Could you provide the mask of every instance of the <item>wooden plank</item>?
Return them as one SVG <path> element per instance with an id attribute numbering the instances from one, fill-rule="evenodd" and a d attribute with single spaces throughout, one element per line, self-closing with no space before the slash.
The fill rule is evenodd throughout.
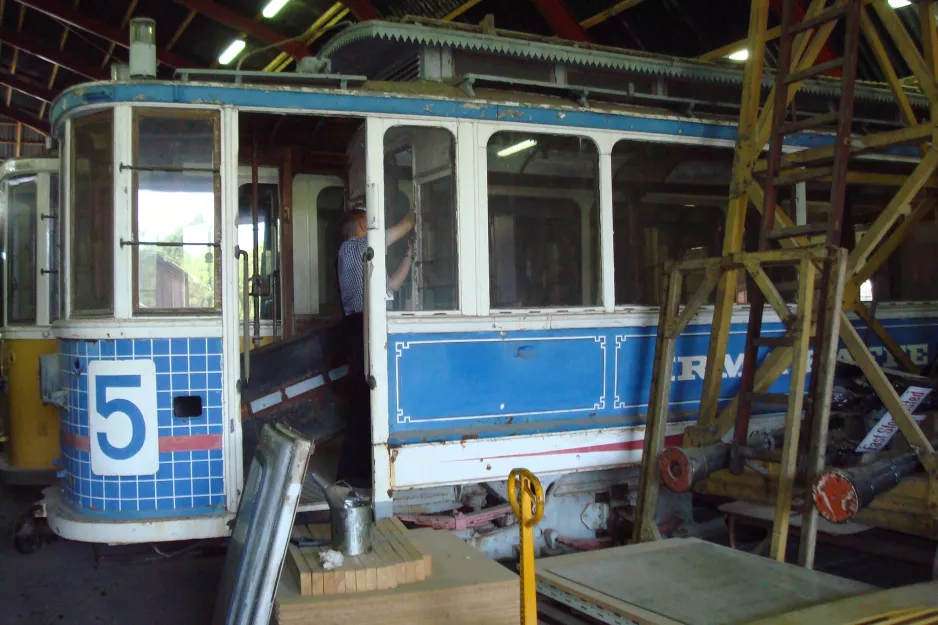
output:
<path id="1" fill-rule="evenodd" d="M 896 130 L 870 134 L 854 138 L 851 142 L 850 154 L 853 155 L 890 146 L 907 143 L 917 143 L 931 137 L 933 128 L 929 122 L 907 127 Z M 784 168 L 832 159 L 836 146 L 822 146 L 784 154 L 780 163 L 780 167 Z M 761 172 L 766 170 L 766 161 L 760 160 L 753 167 L 754 172 Z"/>
<path id="2" fill-rule="evenodd" d="M 816 273 L 810 260 L 806 259 L 799 265 L 798 274 L 799 285 L 798 298 L 798 310 L 795 326 L 790 330 L 795 340 L 793 348 L 788 401 L 781 467 L 779 472 L 774 523 L 772 529 L 772 537 L 770 555 L 780 562 L 785 563 L 791 507 L 797 469 L 797 462 L 804 395 L 804 387 L 808 364 L 815 277 Z"/>
<path id="3" fill-rule="evenodd" d="M 668 334 L 668 329 L 677 313 L 680 300 L 683 275 L 677 266 L 669 264 L 667 278 L 667 294 L 665 302 L 660 308 L 646 429 L 643 444 L 643 457 L 648 460 L 641 464 L 636 516 L 637 520 L 633 532 L 633 542 L 641 542 L 659 540 L 660 534 L 657 524 L 657 509 L 660 478 L 656 459 L 663 452 L 669 406 L 673 364 L 676 340 Z"/>
<path id="4" fill-rule="evenodd" d="M 296 569 L 299 579 L 309 581 L 299 585 L 303 595 L 316 596 L 332 594 L 350 594 L 392 588 L 400 584 L 414 583 L 427 579 L 432 573 L 432 558 L 413 543 L 411 534 L 397 518 L 379 521 L 373 529 L 373 551 L 354 557 L 346 557 L 342 566 L 330 571 L 324 569 L 319 556 L 330 547 L 305 547 L 294 551 L 305 560 L 297 565 L 290 564 L 291 569 Z M 327 541 L 331 533 L 328 525 L 315 524 L 307 526 L 298 526 L 294 532 L 294 536 Z M 304 578 L 300 573 L 304 563 L 308 573 Z"/>
<path id="5" fill-rule="evenodd" d="M 744 67 L 744 78 L 732 176 L 722 250 L 723 256 L 742 251 L 744 224 L 749 202 L 749 183 L 752 179 L 752 155 L 760 152 L 766 141 L 758 142 L 757 136 L 769 8 L 765 0 L 751 0 L 747 38 L 750 55 Z M 718 283 L 709 345 L 699 412 L 699 425 L 704 429 L 714 422 L 718 411 L 719 391 L 722 385 L 723 363 L 726 355 L 733 309 L 737 294 L 737 270 L 731 269 L 724 272 Z"/>
<path id="6" fill-rule="evenodd" d="M 744 552 L 714 545 L 698 539 L 673 539 L 542 559 L 538 561 L 537 579 L 625 618 L 647 625 L 673 625 L 677 623 L 747 623 L 754 617 L 782 612 L 868 591 L 870 587 L 859 583 L 809 571 Z M 669 582 L 681 578 L 693 580 L 681 588 L 680 601 L 674 601 L 674 589 Z M 732 599 L 741 596 L 748 597 L 744 603 Z M 660 577 L 670 578 L 663 584 Z"/>
<path id="7" fill-rule="evenodd" d="M 312 573 L 307 563 L 306 559 L 297 546 L 291 544 L 288 549 L 287 566 L 288 570 L 294 575 L 298 582 L 300 588 L 301 594 L 308 595 L 312 595 Z"/>
<path id="8" fill-rule="evenodd" d="M 791 321 L 793 316 L 785 301 L 761 266 L 758 261 L 745 260 L 744 266 L 764 296 L 766 300 L 779 317 L 783 324 L 787 324 Z M 813 297 L 813 293 L 809 295 Z"/>
<path id="9" fill-rule="evenodd" d="M 667 330 L 670 337 L 676 339 L 681 333 L 689 322 L 697 313 L 700 307 L 707 299 L 719 280 L 721 273 L 718 267 L 711 266 L 707 270 L 703 280 L 694 294 L 675 321 Z"/>
<path id="10" fill-rule="evenodd" d="M 386 565 L 378 570 L 378 576 L 379 588 L 393 588 L 400 584 L 406 584 L 406 571 L 403 563 L 388 543 L 383 540 L 373 541 L 373 548 L 375 553 Z"/>
<path id="11" fill-rule="evenodd" d="M 887 351 L 906 372 L 913 373 L 917 373 L 919 370 L 918 366 L 914 363 L 909 355 L 879 320 L 874 317 L 865 303 L 858 301 L 854 301 L 851 307 L 853 311 L 869 328 L 882 344 Z"/>
<path id="12" fill-rule="evenodd" d="M 816 477 L 824 470 L 828 436 L 830 413 L 839 340 L 840 309 L 842 304 L 846 270 L 846 252 L 842 247 L 831 262 L 824 306 L 824 319 L 818 319 L 824 329 L 824 345 L 818 345 L 818 370 L 811 375 L 819 376 L 812 399 L 810 444 L 807 455 L 807 467 L 805 483 L 813 484 Z M 819 518 L 818 511 L 810 497 L 805 497 L 802 515 L 802 526 L 798 556 L 800 565 L 813 570 Z"/>
<path id="13" fill-rule="evenodd" d="M 901 401 L 897 393 L 855 329 L 851 324 L 845 313 L 841 311 L 840 335 L 849 352 L 892 417 L 911 447 L 915 451 L 925 468 L 932 472 L 938 470 L 938 459 L 930 442 Z"/>
<path id="14" fill-rule="evenodd" d="M 431 560 L 423 555 L 412 541 L 407 538 L 408 531 L 401 521 L 395 517 L 383 520 L 379 523 L 383 528 L 386 535 L 397 537 L 404 548 L 408 559 L 415 562 L 416 575 L 419 581 L 425 579 L 431 574 L 426 564 Z"/>
<path id="15" fill-rule="evenodd" d="M 293 578 L 285 575 L 278 588 L 275 606 L 275 617 L 280 625 L 344 625 L 357 622 L 373 624 L 486 625 L 517 625 L 520 608 L 518 576 L 462 541 L 450 532 L 424 529 L 410 531 L 407 536 L 434 560 L 434 576 L 424 581 L 384 590 L 354 594 L 308 597 L 301 596 Z"/>
<path id="16" fill-rule="evenodd" d="M 873 53 L 878 65 L 886 78 L 887 82 L 897 101 L 903 119 L 907 125 L 916 125 L 918 122 L 904 88 L 881 39 L 869 15 L 868 9 L 864 7 L 861 11 L 861 28 L 868 44 L 868 49 Z M 928 146 L 923 144 L 922 153 Z"/>
<path id="17" fill-rule="evenodd" d="M 898 218 L 911 212 L 910 203 L 938 167 L 938 150 L 933 146 L 925 155 L 887 206 L 876 219 L 851 252 L 848 258 L 847 275 L 851 276 L 862 268 L 870 255 L 888 233 Z"/>
<path id="18" fill-rule="evenodd" d="M 885 2 L 878 2 L 873 4 L 873 8 L 898 49 L 903 59 L 918 81 L 918 85 L 933 107 L 938 103 L 938 90 L 936 86 L 935 77 L 929 65 L 922 56 L 908 31 L 895 13 L 894 9 Z"/>

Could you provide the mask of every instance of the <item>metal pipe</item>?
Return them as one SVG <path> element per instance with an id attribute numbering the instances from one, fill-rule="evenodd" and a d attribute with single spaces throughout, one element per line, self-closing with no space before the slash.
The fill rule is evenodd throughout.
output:
<path id="1" fill-rule="evenodd" d="M 698 483 L 713 473 L 727 468 L 731 462 L 732 445 L 721 442 L 706 447 L 696 448 L 686 448 L 674 447 L 667 449 L 658 456 L 659 473 L 664 484 L 673 492 L 682 493 L 689 491 Z M 747 446 L 738 449 L 742 459 L 754 459 L 772 462 L 780 462 L 779 456 L 784 440 L 784 431 L 779 430 L 774 432 L 760 432 L 750 435 Z"/>
<path id="2" fill-rule="evenodd" d="M 658 466 L 662 481 L 672 492 L 683 493 L 692 489 L 694 485 L 715 471 L 726 468 L 729 463 L 731 445 L 723 442 L 700 448 L 685 448 L 673 447 L 665 450 L 658 458 Z"/>
<path id="3" fill-rule="evenodd" d="M 259 195 L 258 170 L 259 163 L 256 128 L 253 133 L 252 162 L 252 223 L 253 245 L 253 277 L 251 283 L 251 290 L 253 297 L 254 321 L 254 334 L 252 344 L 255 349 L 260 345 L 260 301 L 259 268 Z M 250 349 L 246 343 L 245 350 Z"/>
<path id="4" fill-rule="evenodd" d="M 813 499 L 820 515 L 832 523 L 843 523 L 852 519 L 878 496 L 894 488 L 907 476 L 914 472 L 920 464 L 917 456 L 913 451 L 900 456 L 886 459 L 865 466 L 846 469 L 829 469 L 820 474 L 812 486 Z"/>
<path id="5" fill-rule="evenodd" d="M 243 258 L 243 292 L 242 297 L 243 319 L 243 337 L 242 341 L 243 361 L 243 370 L 240 385 L 242 389 L 249 383 L 250 377 L 250 324 L 249 261 L 247 252 L 236 246 L 236 258 Z"/>

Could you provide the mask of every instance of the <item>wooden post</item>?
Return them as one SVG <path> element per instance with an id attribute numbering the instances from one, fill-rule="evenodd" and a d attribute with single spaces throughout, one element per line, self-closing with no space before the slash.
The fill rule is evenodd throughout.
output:
<path id="1" fill-rule="evenodd" d="M 771 544 L 771 556 L 780 562 L 785 562 L 793 491 L 797 470 L 797 461 L 810 339 L 815 277 L 817 273 L 810 258 L 806 258 L 799 262 L 798 271 L 799 288 L 798 293 L 798 311 L 791 332 L 794 341 L 789 389 L 787 415 L 781 465 L 778 478 L 778 486 Z"/>
<path id="2" fill-rule="evenodd" d="M 725 256 L 742 250 L 744 224 L 749 201 L 749 182 L 752 177 L 752 165 L 764 142 L 756 147 L 753 135 L 759 115 L 768 13 L 768 3 L 763 0 L 752 0 L 748 34 L 749 56 L 746 62 L 739 123 L 738 127 L 726 224 L 722 253 Z M 689 428 L 687 435 L 691 444 L 701 444 L 696 440 L 716 418 L 725 357 L 728 343 L 732 312 L 737 297 L 737 269 L 729 269 L 723 272 L 718 285 L 709 345 L 697 428 Z"/>
<path id="3" fill-rule="evenodd" d="M 635 525 L 633 536 L 633 542 L 646 542 L 661 539 L 656 518 L 660 479 L 656 460 L 663 450 L 667 422 L 676 336 L 667 332 L 673 323 L 679 307 L 683 276 L 677 265 L 670 263 L 665 274 L 667 299 L 660 308 L 658 328 L 646 426 L 645 430 Z"/>
<path id="4" fill-rule="evenodd" d="M 817 320 L 827 328 L 823 334 L 826 338 L 825 344 L 814 346 L 818 351 L 818 368 L 810 374 L 817 382 L 812 384 L 816 392 L 811 397 L 812 418 L 807 460 L 805 484 L 813 484 L 815 478 L 824 470 L 835 369 L 839 342 L 840 308 L 843 298 L 846 268 L 846 249 L 839 248 L 831 261 L 824 309 L 824 319 Z M 813 569 L 818 521 L 818 512 L 811 497 L 805 496 L 800 537 L 799 564 L 809 569 Z M 813 268 L 808 272 L 814 274 Z"/>

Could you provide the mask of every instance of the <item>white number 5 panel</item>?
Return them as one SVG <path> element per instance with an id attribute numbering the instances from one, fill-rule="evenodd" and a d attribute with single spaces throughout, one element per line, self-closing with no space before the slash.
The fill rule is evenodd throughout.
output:
<path id="1" fill-rule="evenodd" d="M 145 360 L 129 361 L 91 361 L 88 367 L 88 398 L 90 426 L 90 449 L 91 469 L 94 474 L 109 476 L 151 475 L 159 469 L 159 446 L 157 424 L 156 372 L 154 362 Z"/>

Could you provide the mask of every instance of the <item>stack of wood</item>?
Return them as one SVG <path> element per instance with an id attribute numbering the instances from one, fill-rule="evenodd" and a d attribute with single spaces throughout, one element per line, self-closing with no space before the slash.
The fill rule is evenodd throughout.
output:
<path id="1" fill-rule="evenodd" d="M 328 572 L 309 566 L 314 550 L 291 548 L 277 593 L 275 615 L 279 625 L 336 625 L 354 622 L 394 625 L 412 624 L 495 625 L 518 625 L 520 610 L 518 576 L 447 531 L 424 529 L 408 531 L 396 521 L 379 523 L 374 534 L 375 551 L 350 565 Z M 308 527 L 298 532 L 323 535 L 324 529 Z M 390 548 L 394 558 L 383 548 L 380 556 L 378 545 L 395 545 Z M 322 594 L 312 594 L 318 591 L 322 580 Z M 334 572 L 330 582 L 324 576 Z M 383 571 L 379 582 L 378 569 Z M 416 579 L 422 572 L 424 579 Z"/>
<path id="2" fill-rule="evenodd" d="M 346 557 L 342 566 L 326 571 L 319 556 L 331 547 L 300 547 L 291 543 L 285 565 L 298 582 L 300 594 L 307 596 L 342 594 L 392 589 L 402 584 L 424 581 L 432 573 L 432 558 L 410 539 L 408 531 L 400 520 L 393 518 L 379 521 L 373 528 L 373 549 L 368 553 L 354 557 Z M 292 537 L 301 541 L 305 539 L 329 542 L 331 535 L 330 525 L 317 524 L 294 527 Z"/>

